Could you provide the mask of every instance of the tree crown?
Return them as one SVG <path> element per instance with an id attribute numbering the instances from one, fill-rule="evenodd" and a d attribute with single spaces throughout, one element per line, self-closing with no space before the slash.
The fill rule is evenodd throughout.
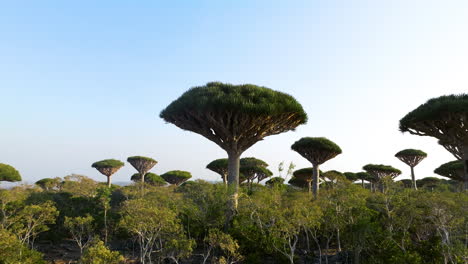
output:
<path id="1" fill-rule="evenodd" d="M 183 113 L 187 110 L 194 110 L 202 112 L 225 111 L 241 112 L 245 114 L 270 116 L 273 115 L 279 115 L 285 113 L 297 113 L 301 124 L 307 123 L 307 115 L 300 104 L 290 95 L 267 88 L 250 84 L 236 85 L 218 82 L 211 82 L 203 86 L 193 87 L 186 92 L 162 111 L 160 117 L 169 122 L 173 121 L 171 116 Z"/>
<path id="2" fill-rule="evenodd" d="M 262 160 L 252 157 L 247 157 L 245 158 L 241 158 L 240 161 L 240 166 L 243 167 L 268 167 L 268 164 Z"/>
<path id="3" fill-rule="evenodd" d="M 153 173 L 150 172 L 145 174 L 145 182 L 150 184 L 159 186 L 166 185 L 166 181 L 160 176 L 154 173 Z M 141 177 L 140 173 L 136 173 L 131 176 L 131 180 L 135 182 L 140 182 L 141 178 Z"/>
<path id="4" fill-rule="evenodd" d="M 448 95 L 430 99 L 428 101 L 409 113 L 404 117 L 400 121 L 400 130 L 403 132 L 407 132 L 412 128 L 414 123 L 432 121 L 440 119 L 445 119 L 448 113 L 453 114 L 468 114 L 468 94 L 461 94 L 459 95 Z"/>
<path id="5" fill-rule="evenodd" d="M 154 163 L 157 163 L 157 161 L 151 158 L 142 156 L 132 156 L 127 158 L 127 162 L 132 163 L 130 162 L 137 161 L 146 161 Z"/>
<path id="6" fill-rule="evenodd" d="M 13 167 L 9 165 L 0 163 L 0 181 L 7 181 L 12 182 L 21 181 L 21 176 L 19 172 Z"/>
<path id="7" fill-rule="evenodd" d="M 313 149 L 326 152 L 331 152 L 339 154 L 343 153 L 342 152 L 341 148 L 335 143 L 328 139 L 324 137 L 304 137 L 294 143 L 291 147 L 295 151 L 299 152 L 303 149 Z"/>
<path id="8" fill-rule="evenodd" d="M 169 171 L 161 175 L 162 178 L 167 182 L 171 184 L 175 184 L 178 185 L 183 182 L 191 178 L 192 176 L 190 172 L 178 170 L 172 170 L 174 171 Z"/>
<path id="9" fill-rule="evenodd" d="M 94 168 L 98 168 L 96 169 L 103 168 L 119 168 L 124 166 L 124 163 L 118 160 L 114 159 L 105 159 L 107 160 L 103 160 L 93 163 L 92 166 Z"/>
<path id="10" fill-rule="evenodd" d="M 368 164 L 364 166 L 363 169 L 369 172 L 376 171 L 374 172 L 379 172 L 393 174 L 401 174 L 401 172 L 400 170 L 388 165 L 386 165 Z"/>
<path id="11" fill-rule="evenodd" d="M 464 166 L 463 161 L 459 160 L 455 160 L 455 161 L 448 162 L 441 165 L 433 171 L 435 173 L 442 176 L 447 177 L 451 179 L 459 181 L 463 181 L 463 174 Z"/>
<path id="12" fill-rule="evenodd" d="M 283 183 L 285 179 L 281 177 L 274 177 L 265 182 L 265 184 L 270 186 L 283 184 Z"/>
<path id="13" fill-rule="evenodd" d="M 415 156 L 427 157 L 427 153 L 423 152 L 425 151 L 414 149 L 404 149 L 395 154 L 395 157 Z"/>

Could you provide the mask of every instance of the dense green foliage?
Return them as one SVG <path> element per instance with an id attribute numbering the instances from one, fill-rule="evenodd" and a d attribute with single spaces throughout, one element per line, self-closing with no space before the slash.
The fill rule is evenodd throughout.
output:
<path id="1" fill-rule="evenodd" d="M 425 151 L 414 149 L 404 149 L 395 154 L 396 157 L 403 156 L 418 156 L 427 157 L 427 153 L 423 152 Z"/>
<path id="2" fill-rule="evenodd" d="M 167 184 L 167 183 L 161 176 L 154 173 L 147 173 L 146 172 L 144 181 L 149 184 L 157 186 L 163 186 Z M 131 176 L 131 180 L 135 182 L 140 182 L 141 180 L 141 178 L 140 173 L 136 173 Z"/>
<path id="3" fill-rule="evenodd" d="M 235 85 L 217 82 L 206 83 L 206 86 L 193 87 L 168 106 L 161 112 L 160 117 L 168 122 L 172 122 L 172 116 L 182 114 L 187 111 L 208 112 L 240 112 L 243 114 L 250 115 L 268 116 L 281 115 L 285 113 L 296 113 L 301 125 L 307 122 L 307 116 L 302 107 L 293 97 L 287 94 L 269 89 L 269 88 L 249 84 L 241 85 Z"/>
<path id="4" fill-rule="evenodd" d="M 96 162 L 95 161 L 92 165 L 93 168 L 98 168 L 96 169 L 103 168 L 119 168 L 125 165 L 124 164 L 124 163 L 118 160 L 114 159 L 105 159 L 107 160 L 103 160 Z"/>
<path id="5" fill-rule="evenodd" d="M 400 170 L 388 165 L 368 164 L 364 166 L 363 165 L 363 169 L 371 173 L 377 172 L 378 173 L 386 174 L 390 176 L 395 177 L 402 173 L 401 172 Z"/>
<path id="6" fill-rule="evenodd" d="M 18 171 L 13 167 L 9 165 L 0 163 L 0 181 L 7 181 L 12 182 L 21 181 L 21 177 Z"/>
<path id="7" fill-rule="evenodd" d="M 399 184 L 389 184 L 386 193 L 372 192 L 367 188 L 343 179 L 332 185 L 325 184 L 322 188 L 321 196 L 312 201 L 307 191 L 282 184 L 283 178 L 272 178 L 276 183 L 269 188 L 258 184 L 253 188 L 241 188 L 238 210 L 231 227 L 225 229 L 228 191 L 224 184 L 213 184 L 203 181 L 189 181 L 179 186 L 148 186 L 142 193 L 139 185 L 104 187 L 83 176 L 75 175 L 64 178 L 61 185 L 74 187 L 49 190 L 31 187 L 18 187 L 7 190 L 0 190 L 0 263 L 44 263 L 41 253 L 30 249 L 33 244 L 50 259 L 50 246 L 75 251 L 62 262 L 101 263 L 168 263 L 317 263 L 321 257 L 322 262 L 361 263 L 365 264 L 382 263 L 450 263 L 463 264 L 463 258 L 468 252 L 464 245 L 468 194 L 457 190 L 451 182 L 439 179 L 426 178 L 418 181 L 420 190 L 408 189 Z M 73 241 L 73 245 L 62 245 L 63 241 Z M 34 223 L 35 228 L 30 229 L 26 223 Z"/>
<path id="8" fill-rule="evenodd" d="M 131 163 L 135 161 L 141 161 L 139 160 L 147 161 L 153 163 L 157 163 L 157 161 L 151 158 L 143 156 L 132 156 L 127 158 L 127 162 Z"/>
<path id="9" fill-rule="evenodd" d="M 419 123 L 438 120 L 442 120 L 448 118 L 449 115 L 455 115 L 468 116 L 468 94 L 461 94 L 459 95 L 448 95 L 435 98 L 428 100 L 428 101 L 409 113 L 404 117 L 400 121 L 400 130 L 403 132 L 410 131 L 415 123 Z"/>
<path id="10" fill-rule="evenodd" d="M 192 176 L 190 172 L 178 170 L 172 170 L 174 171 L 169 171 L 161 175 L 162 178 L 167 182 L 171 184 L 179 185 L 191 178 Z"/>
<path id="11" fill-rule="evenodd" d="M 434 170 L 434 173 L 457 181 L 462 181 L 464 180 L 463 175 L 464 166 L 463 161 L 459 160 L 455 160 L 447 163 L 444 163 Z"/>
<path id="12" fill-rule="evenodd" d="M 335 143 L 326 138 L 322 137 L 304 137 L 294 143 L 291 147 L 291 148 L 299 153 L 304 149 L 313 149 L 317 151 L 334 153 L 339 154 L 343 153 L 342 152 L 341 148 Z"/>

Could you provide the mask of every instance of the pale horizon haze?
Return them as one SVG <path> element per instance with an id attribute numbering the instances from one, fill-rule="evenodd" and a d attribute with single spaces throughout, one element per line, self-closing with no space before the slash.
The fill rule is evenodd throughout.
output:
<path id="1" fill-rule="evenodd" d="M 301 103 L 309 117 L 309 122 L 293 131 L 265 138 L 246 151 L 242 157 L 252 156 L 266 161 L 276 177 L 278 164 L 293 162 L 297 169 L 312 166 L 289 146 L 302 137 L 326 137 L 339 145 L 344 153 L 322 165 L 322 171 L 333 170 L 357 172 L 367 163 L 392 165 L 404 173 L 396 179 L 409 178 L 410 168 L 393 156 L 404 148 L 418 148 L 429 154 L 415 169 L 417 179 L 434 175 L 433 170 L 441 164 L 456 159 L 432 138 L 403 134 L 398 130 L 399 120 L 406 114 L 431 98 L 449 94 L 468 93 L 468 1 L 397 0 L 393 1 L 202 1 L 0 1 L 0 162 L 14 166 L 21 174 L 24 182 L 33 183 L 42 178 L 81 174 L 103 182 L 107 178 L 91 167 L 92 162 L 110 158 L 126 161 L 128 156 L 139 155 L 151 157 L 159 162 L 151 171 L 160 174 L 170 170 L 185 170 L 191 172 L 194 179 L 217 181 L 220 177 L 204 167 L 212 160 L 226 157 L 226 153 L 214 143 L 199 135 L 165 123 L 159 116 L 160 111 L 191 87 L 217 81 L 235 84 L 252 83 L 290 94 Z M 137 171 L 127 162 L 125 167 L 112 176 L 113 182 L 129 181 L 130 176 Z"/>

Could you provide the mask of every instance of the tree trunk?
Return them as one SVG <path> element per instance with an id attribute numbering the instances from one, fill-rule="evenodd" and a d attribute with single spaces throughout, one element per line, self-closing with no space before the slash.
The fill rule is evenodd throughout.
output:
<path id="1" fill-rule="evenodd" d="M 414 166 L 410 166 L 411 170 L 411 176 L 413 189 L 417 190 L 417 187 L 415 177 L 414 170 Z"/>
<path id="2" fill-rule="evenodd" d="M 140 173 L 141 179 L 141 184 L 143 185 L 145 181 L 145 179 L 144 178 L 146 173 L 141 173 L 143 172 Z"/>
<path id="3" fill-rule="evenodd" d="M 223 176 L 223 182 L 226 186 L 227 184 L 227 173 L 224 173 Z"/>
<path id="4" fill-rule="evenodd" d="M 312 185 L 312 189 L 314 197 L 314 199 L 317 199 L 319 192 L 319 165 L 317 164 L 313 164 L 313 174 Z"/>
<path id="5" fill-rule="evenodd" d="M 463 146 L 463 154 L 464 172 L 464 187 L 465 191 L 468 191 L 468 144 L 467 144 Z"/>
<path id="6" fill-rule="evenodd" d="M 337 232 L 337 242 L 338 252 L 341 252 L 342 251 L 341 247 L 340 234 L 340 230 L 338 227 Z"/>
<path id="7" fill-rule="evenodd" d="M 226 214 L 226 219 L 225 228 L 228 229 L 233 218 L 236 213 L 238 204 L 239 179 L 240 157 L 239 153 L 232 152 L 228 152 L 228 195 L 230 196 L 228 202 L 228 206 Z"/>
<path id="8" fill-rule="evenodd" d="M 111 176 L 107 176 L 107 185 L 110 189 L 111 185 Z"/>
<path id="9" fill-rule="evenodd" d="M 364 187 L 364 179 L 361 179 L 361 183 L 363 189 Z"/>
<path id="10" fill-rule="evenodd" d="M 308 182 L 307 180 L 308 187 L 308 191 L 309 195 L 312 195 L 312 182 L 310 179 Z"/>

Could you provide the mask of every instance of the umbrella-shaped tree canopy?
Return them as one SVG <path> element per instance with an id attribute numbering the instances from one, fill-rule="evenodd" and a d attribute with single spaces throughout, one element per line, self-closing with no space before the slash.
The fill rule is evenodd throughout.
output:
<path id="1" fill-rule="evenodd" d="M 281 177 L 273 177 L 271 178 L 267 181 L 264 183 L 268 186 L 278 186 L 283 184 L 285 179 Z"/>
<path id="2" fill-rule="evenodd" d="M 191 173 L 186 171 L 174 170 L 173 171 L 169 171 L 161 175 L 162 178 L 167 182 L 171 184 L 178 185 L 176 186 L 180 185 L 192 177 Z"/>
<path id="3" fill-rule="evenodd" d="M 427 153 L 423 151 L 415 149 L 405 149 L 395 154 L 395 158 L 396 157 L 406 164 L 412 167 L 413 167 L 419 164 L 423 159 L 427 157 Z"/>
<path id="4" fill-rule="evenodd" d="M 153 173 L 150 172 L 145 174 L 144 182 L 155 186 L 163 186 L 167 184 L 165 180 L 160 176 L 154 173 Z M 136 173 L 131 176 L 131 180 L 135 182 L 141 182 L 141 177 L 140 173 Z"/>
<path id="5" fill-rule="evenodd" d="M 224 159 L 218 159 L 214 160 L 207 165 L 206 168 L 220 175 L 223 180 L 224 183 L 227 183 L 228 165 L 228 159 L 222 158 Z"/>
<path id="6" fill-rule="evenodd" d="M 107 160 L 102 160 L 94 163 L 93 162 L 92 167 L 97 169 L 100 173 L 106 176 L 107 176 L 107 184 L 110 189 L 111 185 L 111 176 L 116 172 L 122 167 L 124 166 L 124 163 L 118 160 L 114 159 L 105 159 Z"/>
<path id="7" fill-rule="evenodd" d="M 465 181 L 464 180 L 463 173 L 464 167 L 463 162 L 459 160 L 455 160 L 441 165 L 433 171 L 437 174 L 448 178 L 454 180 L 461 182 Z"/>
<path id="8" fill-rule="evenodd" d="M 127 158 L 127 162 L 128 162 L 137 170 L 140 175 L 143 175 L 143 178 L 140 177 L 141 181 L 145 181 L 145 177 L 147 172 L 153 168 L 157 163 L 157 161 L 151 158 L 142 156 L 132 156 Z"/>
<path id="9" fill-rule="evenodd" d="M 22 180 L 21 177 L 20 173 L 13 167 L 9 165 L 1 163 L 0 164 L 0 181 L 16 182 Z"/>

